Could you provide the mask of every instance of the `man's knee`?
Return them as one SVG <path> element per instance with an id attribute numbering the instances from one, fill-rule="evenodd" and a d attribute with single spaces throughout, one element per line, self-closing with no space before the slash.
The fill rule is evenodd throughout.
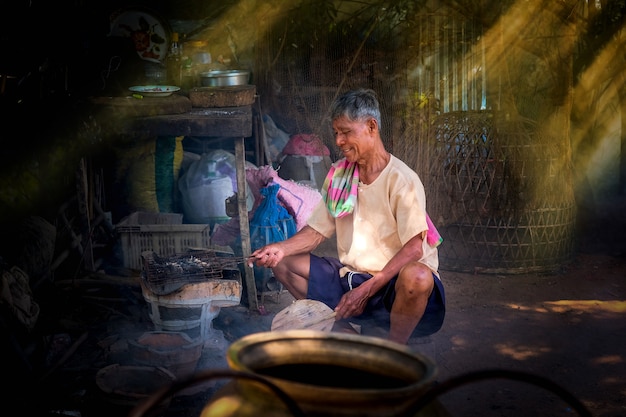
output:
<path id="1" fill-rule="evenodd" d="M 434 285 L 434 279 L 431 270 L 424 264 L 417 262 L 411 262 L 403 267 L 398 276 L 396 287 L 396 292 L 407 291 L 421 293 L 425 292 L 430 294 Z"/>
<path id="2" fill-rule="evenodd" d="M 298 257 L 292 256 L 287 256 L 280 261 L 277 265 L 272 268 L 272 271 L 275 277 L 280 280 L 287 279 L 290 275 L 294 273 L 300 275 L 302 275 L 298 269 L 299 265 L 298 261 L 299 261 Z"/>
<path id="3" fill-rule="evenodd" d="M 284 262 L 279 262 L 273 269 L 272 267 L 272 271 L 275 277 L 280 280 L 281 278 L 285 277 L 288 272 L 288 268 Z"/>

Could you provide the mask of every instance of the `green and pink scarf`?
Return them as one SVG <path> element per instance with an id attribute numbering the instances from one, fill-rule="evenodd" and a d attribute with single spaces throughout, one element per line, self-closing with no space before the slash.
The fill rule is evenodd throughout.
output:
<path id="1" fill-rule="evenodd" d="M 359 173 L 357 163 L 351 162 L 344 158 L 331 165 L 331 167 L 326 177 L 321 191 L 323 200 L 325 201 L 328 209 L 332 216 L 336 218 L 341 218 L 353 212 L 357 197 L 359 178 Z"/>

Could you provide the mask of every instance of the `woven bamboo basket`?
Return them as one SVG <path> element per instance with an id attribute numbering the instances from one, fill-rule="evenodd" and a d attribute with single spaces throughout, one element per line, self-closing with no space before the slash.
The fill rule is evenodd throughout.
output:
<path id="1" fill-rule="evenodd" d="M 429 202 L 429 211 L 435 214 L 444 239 L 440 252 L 440 269 L 467 272 L 496 273 L 524 273 L 534 271 L 555 271 L 571 260 L 574 248 L 575 205 L 571 175 L 567 175 L 569 166 L 554 140 L 541 136 L 532 122 L 525 120 L 500 120 L 491 112 L 476 111 L 445 113 L 435 120 L 431 134 L 435 149 L 427 187 L 433 194 Z"/>

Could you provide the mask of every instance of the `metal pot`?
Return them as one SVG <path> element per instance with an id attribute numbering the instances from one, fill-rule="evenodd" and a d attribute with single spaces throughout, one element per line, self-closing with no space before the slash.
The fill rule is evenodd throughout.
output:
<path id="1" fill-rule="evenodd" d="M 202 86 L 230 86 L 245 85 L 248 83 L 250 72 L 243 70 L 212 70 L 200 74 L 201 82 Z"/>
<path id="2" fill-rule="evenodd" d="M 232 370 L 261 376 L 273 383 L 298 405 L 305 415 L 341 417 L 379 417 L 406 416 L 411 406 L 434 382 L 437 371 L 435 364 L 429 358 L 413 352 L 407 347 L 378 338 L 366 336 L 308 330 L 292 330 L 277 332 L 263 332 L 247 335 L 230 345 L 227 354 L 227 362 Z M 259 415 L 270 415 L 278 417 L 294 416 L 268 388 L 243 379 L 228 384 L 214 395 L 202 412 L 203 417 L 215 415 L 226 417 L 247 417 Z"/>

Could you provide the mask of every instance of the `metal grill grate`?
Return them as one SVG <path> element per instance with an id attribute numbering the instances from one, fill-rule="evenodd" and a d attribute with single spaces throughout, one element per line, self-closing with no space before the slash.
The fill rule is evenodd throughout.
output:
<path id="1" fill-rule="evenodd" d="M 229 254 L 213 250 L 202 250 L 200 251 L 190 251 L 186 253 L 167 257 L 162 257 L 151 251 L 143 251 L 142 256 L 144 267 L 142 278 L 149 289 L 156 294 L 161 295 L 169 294 L 179 289 L 186 284 L 202 282 L 212 279 L 222 279 L 224 270 L 237 268 L 239 263 L 243 263 L 243 258 L 234 257 Z"/>

